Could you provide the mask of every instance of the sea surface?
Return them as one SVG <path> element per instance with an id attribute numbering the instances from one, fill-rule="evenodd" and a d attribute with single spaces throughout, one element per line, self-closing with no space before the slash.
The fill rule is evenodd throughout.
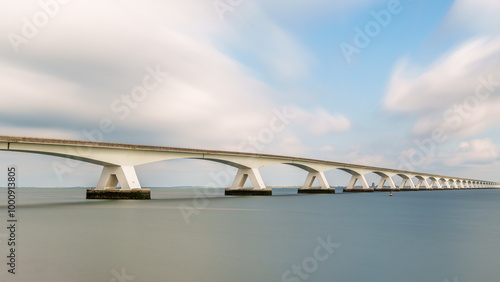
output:
<path id="1" fill-rule="evenodd" d="M 7 257 L 9 249 L 7 242 L 7 189 L 0 189 L 0 281 L 101 281 L 105 282 L 146 281 L 303 281 L 466 282 L 500 282 L 500 190 L 466 190 L 394 192 L 392 198 L 385 192 L 355 194 L 343 193 L 332 195 L 292 195 L 296 190 L 279 190 L 281 195 L 269 197 L 223 197 L 222 190 L 152 188 L 153 200 L 147 201 L 85 200 L 85 189 L 19 188 L 18 193 L 16 236 L 16 275 L 8 274 Z"/>

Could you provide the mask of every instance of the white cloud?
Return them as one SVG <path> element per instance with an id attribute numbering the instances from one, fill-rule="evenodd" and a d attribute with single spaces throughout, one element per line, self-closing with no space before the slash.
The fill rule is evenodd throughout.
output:
<path id="1" fill-rule="evenodd" d="M 20 46 L 21 53 L 15 55 L 6 36 L 0 48 L 0 71 L 5 74 L 0 82 L 0 91 L 10 94 L 2 98 L 0 124 L 11 132 L 22 135 L 30 135 L 36 127 L 38 136 L 44 130 L 47 137 L 82 136 L 82 130 L 96 129 L 103 118 L 111 118 L 117 129 L 104 138 L 109 141 L 140 142 L 168 145 L 219 148 L 234 148 L 249 136 L 268 126 L 274 109 L 281 106 L 272 101 L 274 90 L 263 82 L 253 77 L 250 69 L 225 52 L 220 46 L 232 40 L 240 41 L 235 45 L 251 43 L 253 47 L 248 50 L 266 65 L 270 72 L 280 78 L 306 77 L 314 59 L 300 42 L 258 7 L 249 2 L 234 10 L 232 23 L 221 23 L 211 2 L 187 1 L 131 1 L 103 2 L 96 1 L 72 2 L 62 7 L 57 15 L 28 43 Z M 290 153 L 300 152 L 303 145 L 293 132 L 304 126 L 314 134 L 343 131 L 349 129 L 349 120 L 322 110 L 313 113 L 297 108 L 308 122 L 294 123 L 275 140 L 284 144 L 281 148 L 289 148 Z M 120 120 L 119 115 L 111 110 L 112 102 L 142 83 L 146 66 L 157 67 L 169 74 L 168 79 L 135 108 L 125 120 Z M 15 32 L 21 34 L 23 17 L 31 18 L 34 13 L 41 10 L 37 1 L 9 4 L 10 9 L 0 10 L 3 23 L 0 27 L 0 33 Z"/>
<path id="2" fill-rule="evenodd" d="M 422 70 L 410 65 L 407 59 L 400 60 L 393 71 L 385 100 L 385 105 L 389 110 L 407 112 L 420 112 L 439 109 L 446 105 L 451 105 L 468 96 L 474 94 L 479 77 L 500 72 L 500 36 L 492 39 L 482 38 L 467 42 L 449 53 L 444 55 L 436 62 L 427 68 Z"/>
<path id="3" fill-rule="evenodd" d="M 346 131 L 351 128 L 351 122 L 344 116 L 340 114 L 334 115 L 331 114 L 325 110 L 320 108 L 312 112 L 308 112 L 303 110 L 299 108 L 295 108 L 293 112 L 297 114 L 296 122 L 302 126 L 309 133 L 316 136 L 323 135 L 330 133 L 334 133 Z"/>
<path id="4" fill-rule="evenodd" d="M 334 151 L 335 149 L 334 147 L 327 145 L 322 147 L 321 146 L 320 151 L 329 152 Z"/>
<path id="5" fill-rule="evenodd" d="M 440 154 L 440 158 L 444 161 L 445 164 L 451 166 L 468 165 L 472 165 L 491 164 L 499 160 L 499 147 L 494 144 L 491 139 L 475 139 L 468 142 L 461 142 L 458 147 L 454 150 L 448 153 Z"/>
<path id="6" fill-rule="evenodd" d="M 500 7 L 498 1 L 486 1 L 456 0 L 451 8 L 443 24 L 446 29 L 442 36 L 454 34 L 466 39 L 449 50 L 427 66 L 419 65 L 415 59 L 401 58 L 395 66 L 392 73 L 384 100 L 384 105 L 387 110 L 415 119 L 412 134 L 408 138 L 414 139 L 416 134 L 419 140 L 430 140 L 437 137 L 435 145 L 438 150 L 436 154 L 427 155 L 418 169 L 432 170 L 439 173 L 456 174 L 457 167 L 484 166 L 473 173 L 489 179 L 494 171 L 492 164 L 498 164 L 498 149 L 491 139 L 466 141 L 489 129 L 494 128 L 500 125 L 500 51 L 500 24 L 497 12 Z M 424 152 L 422 148 L 413 147 L 401 152 L 400 158 L 411 160 L 410 156 Z M 449 149 L 455 139 L 462 141 L 457 149 Z M 466 170 L 463 175 L 470 174 L 472 170 Z M 452 169 L 446 168 L 453 165 Z"/>
<path id="7" fill-rule="evenodd" d="M 500 2 L 491 0 L 457 0 L 453 4 L 444 22 L 445 27 L 459 30 L 465 36 L 474 36 L 448 52 L 427 67 L 420 66 L 406 58 L 401 59 L 394 68 L 387 91 L 384 103 L 387 109 L 393 111 L 418 117 L 413 129 L 415 135 L 428 135 L 438 128 L 442 129 L 452 138 L 467 136 L 473 136 L 485 130 L 500 124 L 500 114 L 497 110 L 500 106 L 500 19 L 497 14 L 500 7 Z M 494 82 L 484 84 L 484 80 L 489 80 Z M 479 99 L 488 95 L 486 87 L 489 91 L 489 97 Z M 478 87 L 484 87 L 478 91 Z"/>
<path id="8" fill-rule="evenodd" d="M 285 152 L 290 155 L 293 156 L 303 156 L 305 152 L 309 149 L 303 142 L 300 138 L 290 136 L 282 139 L 273 150 L 272 152 L 281 152 L 279 151 Z"/>
<path id="9" fill-rule="evenodd" d="M 89 104 L 80 104 L 85 102 L 83 97 L 78 97 L 78 85 L 55 76 L 31 70 L 27 70 L 14 66 L 0 63 L 0 71 L 3 75 L 0 81 L 0 89 L 2 89 L 2 103 L 0 103 L 0 109 L 2 113 L 22 115 L 26 114 L 38 114 L 39 110 L 44 109 L 48 112 L 62 111 L 66 110 L 60 105 L 71 105 L 74 103 L 79 104 L 84 108 L 89 106 Z"/>
<path id="10" fill-rule="evenodd" d="M 277 78 L 286 79 L 304 79 L 309 75 L 310 69 L 317 61 L 312 54 L 288 31 L 276 22 L 262 6 L 266 6 L 261 3 L 248 1 L 236 9 L 228 18 L 229 24 L 225 26 L 229 35 L 225 37 L 225 41 L 228 46 L 235 48 L 240 52 L 243 52 L 252 57 L 268 71 L 272 75 Z"/>
<path id="11" fill-rule="evenodd" d="M 352 148 L 351 152 L 348 153 L 343 157 L 347 162 L 362 165 L 382 167 L 391 168 L 396 168 L 397 163 L 395 159 L 389 159 L 387 155 L 380 153 L 369 152 L 358 147 L 359 148 Z"/>
<path id="12" fill-rule="evenodd" d="M 453 4 L 447 17 L 446 24 L 452 27 L 456 28 L 469 30 L 469 31 L 482 34 L 485 33 L 491 33 L 498 34 L 498 28 L 500 25 L 500 17 L 498 17 L 498 12 L 500 9 L 500 2 L 495 0 L 456 0 Z"/>
<path id="13" fill-rule="evenodd" d="M 406 59 L 400 61 L 393 71 L 388 88 L 384 103 L 387 109 L 396 112 L 400 112 L 419 116 L 412 131 L 416 134 L 430 134 L 435 128 L 443 128 L 449 133 L 460 135 L 470 135 L 499 124 L 498 113 L 497 109 L 500 104 L 499 96 L 500 90 L 500 36 L 491 39 L 487 38 L 481 38 L 469 41 L 442 57 L 426 69 L 420 70 L 416 67 L 412 67 Z M 463 107 L 464 115 L 460 112 Z M 451 109 L 451 113 L 446 112 Z"/>

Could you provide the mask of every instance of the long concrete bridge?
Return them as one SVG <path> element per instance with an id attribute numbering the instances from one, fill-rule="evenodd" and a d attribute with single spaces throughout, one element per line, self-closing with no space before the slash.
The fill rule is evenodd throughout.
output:
<path id="1" fill-rule="evenodd" d="M 267 189 L 258 169 L 270 165 L 281 164 L 295 166 L 308 172 L 305 182 L 298 193 L 334 193 L 335 189 L 331 189 L 323 172 L 336 169 L 348 172 L 352 176 L 344 192 L 365 192 L 395 190 L 426 190 L 449 189 L 490 188 L 500 188 L 500 183 L 489 181 L 393 169 L 320 160 L 276 155 L 223 151 L 140 145 L 72 140 L 9 136 L 0 136 L 0 150 L 41 154 L 72 159 L 103 166 L 101 175 L 94 190 L 95 193 L 110 191 L 116 192 L 118 184 L 120 184 L 119 192 L 136 191 L 143 190 L 136 175 L 135 166 L 161 161 L 177 159 L 192 159 L 205 160 L 220 163 L 238 168 L 236 176 L 230 188 L 226 190 L 226 195 L 271 195 L 271 189 Z M 367 173 L 373 173 L 381 177 L 377 187 L 370 188 L 365 178 Z M 250 189 L 243 188 L 248 178 L 254 187 Z M 393 176 L 400 176 L 401 184 L 396 186 Z M 319 181 L 320 189 L 311 188 L 315 180 Z"/>

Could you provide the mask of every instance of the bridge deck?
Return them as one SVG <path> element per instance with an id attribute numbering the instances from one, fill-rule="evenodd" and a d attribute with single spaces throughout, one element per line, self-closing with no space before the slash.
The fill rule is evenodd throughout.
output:
<path id="1" fill-rule="evenodd" d="M 372 166 L 351 164 L 347 163 L 329 161 L 306 158 L 294 157 L 278 155 L 241 152 L 218 150 L 197 149 L 187 148 L 173 147 L 117 143 L 61 139 L 48 138 L 28 137 L 16 136 L 0 135 L 0 143 L 17 143 L 40 144 L 46 144 L 69 145 L 91 147 L 113 148 L 134 150 L 171 152 L 186 153 L 194 153 L 220 155 L 230 155 L 261 158 L 267 158 L 294 161 L 301 161 L 313 163 L 337 166 L 345 168 L 364 169 L 375 171 L 381 171 L 399 174 L 422 175 L 433 177 L 445 178 L 461 180 L 483 181 L 481 180 L 475 180 L 468 178 L 451 177 L 443 175 L 425 173 Z"/>

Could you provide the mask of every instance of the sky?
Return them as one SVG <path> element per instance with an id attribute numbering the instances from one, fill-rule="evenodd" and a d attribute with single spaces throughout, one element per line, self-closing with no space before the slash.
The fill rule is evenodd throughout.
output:
<path id="1" fill-rule="evenodd" d="M 494 181 L 500 181 L 500 133 L 500 2 L 491 0 L 422 1 L 336 0 L 214 0 L 167 0 L 119 1 L 37 0 L 13 1 L 1 0 L 0 24 L 0 134 L 254 152 L 304 157 Z M 102 167 L 48 156 L 0 151 L 2 166 L 15 165 L 19 168 L 19 186 L 53 187 L 95 186 Z M 236 171 L 221 164 L 195 160 L 173 160 L 138 166 L 136 170 L 142 186 L 151 187 L 229 185 Z M 260 169 L 267 186 L 302 186 L 307 173 L 295 167 L 276 165 Z M 350 175 L 341 171 L 330 171 L 326 173 L 330 185 L 346 185 Z M 378 182 L 379 176 L 367 174 L 367 182 Z M 6 182 L 6 175 L 0 175 L 0 181 Z"/>

